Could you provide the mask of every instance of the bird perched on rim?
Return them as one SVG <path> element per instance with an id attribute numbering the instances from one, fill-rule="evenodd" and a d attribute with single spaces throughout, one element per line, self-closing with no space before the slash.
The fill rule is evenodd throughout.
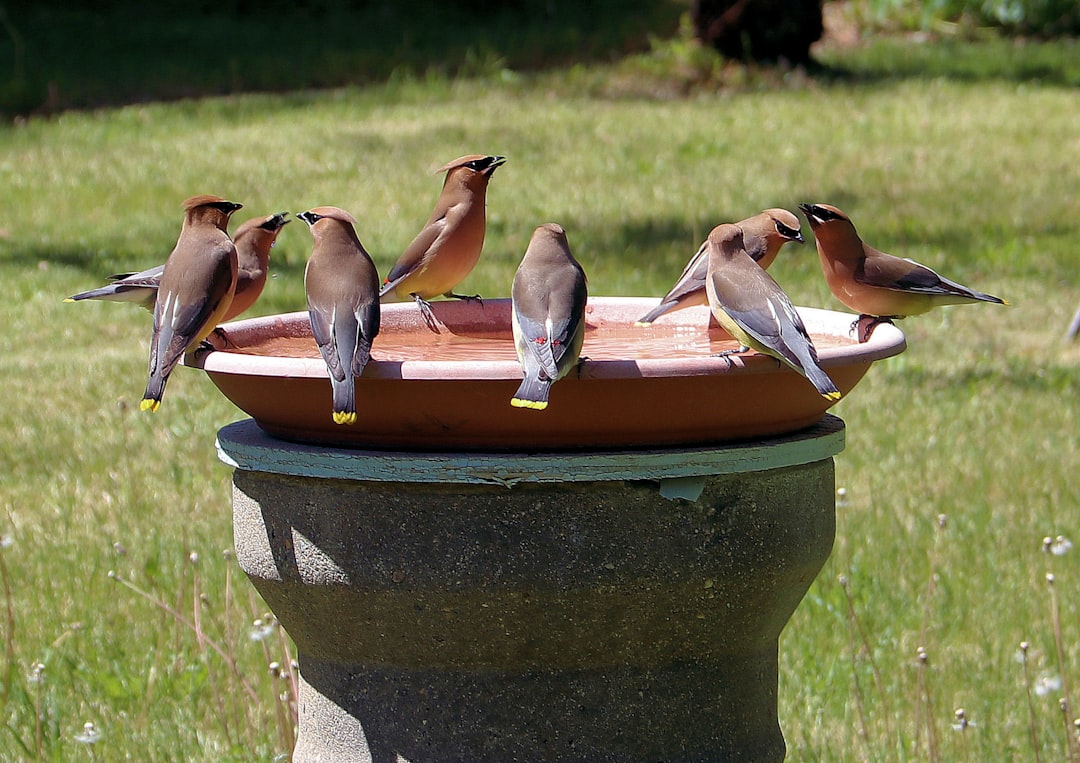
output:
<path id="1" fill-rule="evenodd" d="M 839 400 L 841 394 L 831 379 L 819 365 L 815 346 L 800 316 L 785 293 L 772 277 L 751 258 L 746 250 L 742 230 L 736 225 L 722 224 L 712 230 L 708 239 L 708 266 L 706 290 L 712 314 L 723 328 L 740 343 L 740 349 L 719 353 L 726 356 L 752 349 L 773 357 L 806 377 L 823 397 L 831 401 Z"/>
<path id="2" fill-rule="evenodd" d="M 399 299 L 411 298 L 417 303 L 428 326 L 434 332 L 439 333 L 438 325 L 427 300 L 439 295 L 460 299 L 479 299 L 479 295 L 467 296 L 453 293 L 454 287 L 470 273 L 480 257 L 486 231 L 486 191 L 493 172 L 507 160 L 502 156 L 468 155 L 455 159 L 436 171 L 446 173 L 442 190 L 429 220 L 392 267 L 380 291 L 380 299 L 392 295 Z"/>
<path id="3" fill-rule="evenodd" d="M 747 253 L 764 269 L 768 269 L 784 244 L 789 241 L 804 242 L 798 217 L 789 211 L 779 208 L 771 208 L 735 224 L 742 229 Z M 705 290 L 705 283 L 708 267 L 708 244 L 706 240 L 699 248 L 688 263 L 675 284 L 661 300 L 659 304 L 636 322 L 637 326 L 648 326 L 660 316 L 668 312 L 698 305 L 708 305 L 708 300 Z"/>
<path id="4" fill-rule="evenodd" d="M 852 326 L 853 330 L 868 321 L 860 332 L 859 341 L 865 342 L 877 323 L 924 313 L 937 306 L 978 302 L 1009 304 L 998 297 L 978 292 L 941 276 L 929 268 L 914 261 L 884 253 L 864 243 L 847 215 L 830 204 L 799 204 L 814 232 L 820 261 L 828 285 L 834 296 L 847 307 L 859 313 L 860 317 Z"/>
<path id="5" fill-rule="evenodd" d="M 282 227 L 290 221 L 286 219 L 287 211 L 272 215 L 254 218 L 243 223 L 237 230 L 233 238 L 238 260 L 238 274 L 234 297 L 221 322 L 232 320 L 252 306 L 261 294 L 266 282 L 270 252 Z M 164 266 L 160 265 L 137 273 L 127 273 L 110 276 L 112 283 L 99 288 L 79 293 L 64 301 L 78 301 L 90 299 L 133 303 L 153 312 Z"/>
<path id="6" fill-rule="evenodd" d="M 185 217 L 177 243 L 164 264 L 156 296 L 149 359 L 149 380 L 140 406 L 142 410 L 157 411 L 169 376 L 186 351 L 194 347 L 210 334 L 226 314 L 232 301 L 238 275 L 237 251 L 226 231 L 230 216 L 243 205 L 210 195 L 198 195 L 183 202 Z"/>
<path id="7" fill-rule="evenodd" d="M 361 375 L 369 360 L 372 343 L 380 329 L 379 279 L 375 265 L 361 243 L 355 230 L 356 220 L 347 212 L 334 206 L 321 206 L 296 215 L 308 224 L 314 239 L 312 251 L 305 270 L 305 287 L 312 334 L 328 369 L 333 397 L 333 420 L 339 424 L 352 425 L 357 419 L 355 404 L 355 379 Z"/>
<path id="8" fill-rule="evenodd" d="M 510 402 L 515 407 L 542 410 L 547 407 L 551 385 L 564 376 L 578 363 L 585 333 L 585 308 L 587 300 L 587 280 L 584 271 L 571 252 L 564 228 L 556 223 L 547 223 L 536 228 L 513 280 L 512 291 L 512 328 L 518 357 L 523 367 L 524 378 Z"/>

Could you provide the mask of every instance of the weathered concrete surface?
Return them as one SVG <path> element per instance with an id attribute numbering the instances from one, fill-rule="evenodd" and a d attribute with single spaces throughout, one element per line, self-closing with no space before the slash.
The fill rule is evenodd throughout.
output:
<path id="1" fill-rule="evenodd" d="M 239 562 L 297 644 L 301 668 L 300 734 L 293 760 L 390 763 L 632 761 L 778 761 L 785 753 L 776 713 L 777 637 L 830 552 L 834 530 L 833 460 L 829 459 L 759 472 L 708 477 L 697 501 L 664 499 L 653 480 L 502 486 L 407 484 L 300 477 L 244 470 L 234 472 L 234 532 Z"/>

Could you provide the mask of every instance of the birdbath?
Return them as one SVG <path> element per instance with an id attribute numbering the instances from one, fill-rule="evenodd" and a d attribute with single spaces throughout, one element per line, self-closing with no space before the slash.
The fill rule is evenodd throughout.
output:
<path id="1" fill-rule="evenodd" d="M 780 761 L 786 752 L 777 717 L 778 636 L 831 551 L 834 534 L 834 455 L 843 449 L 844 427 L 805 379 L 762 356 L 712 357 L 733 343 L 702 307 L 672 313 L 645 330 L 632 324 L 656 299 L 592 298 L 581 370 L 556 383 L 543 413 L 509 406 L 520 377 L 510 338 L 509 305 L 503 300 L 432 305 L 445 330 L 429 332 L 414 305 L 387 305 L 371 363 L 357 384 L 358 424 L 346 428 L 331 423 L 330 385 L 300 313 L 227 324 L 230 349 L 191 358 L 250 417 L 218 432 L 219 456 L 233 468 L 234 539 L 239 563 L 297 645 L 300 669 L 298 737 L 292 760 L 391 763 L 508 762 Z M 903 351 L 903 334 L 886 324 L 864 345 L 846 335 L 854 315 L 801 308 L 825 369 L 847 395 L 874 361 Z"/>

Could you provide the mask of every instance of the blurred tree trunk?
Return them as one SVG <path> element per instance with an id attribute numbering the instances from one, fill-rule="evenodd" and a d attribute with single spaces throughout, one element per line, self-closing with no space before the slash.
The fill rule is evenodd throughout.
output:
<path id="1" fill-rule="evenodd" d="M 765 62 L 785 62 L 795 65 L 811 65 L 810 46 L 821 37 L 823 30 L 821 0 L 693 0 L 691 12 L 696 35 L 702 43 L 713 47 L 727 58 Z"/>

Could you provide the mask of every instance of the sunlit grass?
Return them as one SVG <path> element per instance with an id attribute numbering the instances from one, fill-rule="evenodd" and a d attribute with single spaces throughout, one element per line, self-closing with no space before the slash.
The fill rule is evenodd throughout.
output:
<path id="1" fill-rule="evenodd" d="M 1030 681 L 1056 676 L 1076 691 L 1078 552 L 1047 554 L 1042 538 L 1073 534 L 1080 523 L 1079 347 L 1059 340 L 1080 295 L 1075 268 L 1080 178 L 1080 112 L 1074 88 L 1027 81 L 900 78 L 867 84 L 811 81 L 782 89 L 656 100 L 636 95 L 605 99 L 547 73 L 534 79 L 401 80 L 386 86 L 276 97 L 254 96 L 67 114 L 4 130 L 0 150 L 0 273 L 7 297 L 0 307 L 0 385 L 8 398 L 0 408 L 3 560 L 13 618 L 0 617 L 4 685 L 0 759 L 100 759 L 265 761 L 284 751 L 275 703 L 285 686 L 266 672 L 267 654 L 247 633 L 263 609 L 231 559 L 229 473 L 214 457 L 214 432 L 240 416 L 197 371 L 178 370 L 156 415 L 139 414 L 149 334 L 148 314 L 128 306 L 61 302 L 112 273 L 162 262 L 179 232 L 180 202 L 193 193 L 215 193 L 244 203 L 243 216 L 335 203 L 358 217 L 360 235 L 383 274 L 428 215 L 442 180 L 430 172 L 457 154 L 492 151 L 510 157 L 491 182 L 485 258 L 461 289 L 504 297 L 534 226 L 561 221 L 596 294 L 660 294 L 714 223 L 801 201 L 832 202 L 849 211 L 866 240 L 1014 303 L 950 308 L 902 323 L 911 346 L 903 356 L 881 363 L 836 410 L 848 423 L 848 449 L 837 458 L 837 485 L 843 488 L 834 553 L 781 640 L 781 718 L 792 760 L 1031 760 L 1033 727 L 1043 760 L 1064 758 L 1066 735 L 1056 693 L 1034 695 L 1032 724 L 1018 645 L 1027 641 Z M 274 277 L 255 313 L 301 309 L 309 233 L 299 223 L 285 227 L 273 256 Z M 771 271 L 798 303 L 833 308 L 811 245 L 788 248 Z M 223 657 L 159 603 L 193 618 L 196 574 L 207 636 L 222 645 L 264 703 L 248 702 Z M 101 737 L 92 746 L 74 740 L 89 720 Z M 1054 636 L 1055 618 L 1066 635 L 1062 666 Z M 954 732 L 958 706 L 973 725 Z M 1055 573 L 1056 615 L 1044 574 Z"/>

